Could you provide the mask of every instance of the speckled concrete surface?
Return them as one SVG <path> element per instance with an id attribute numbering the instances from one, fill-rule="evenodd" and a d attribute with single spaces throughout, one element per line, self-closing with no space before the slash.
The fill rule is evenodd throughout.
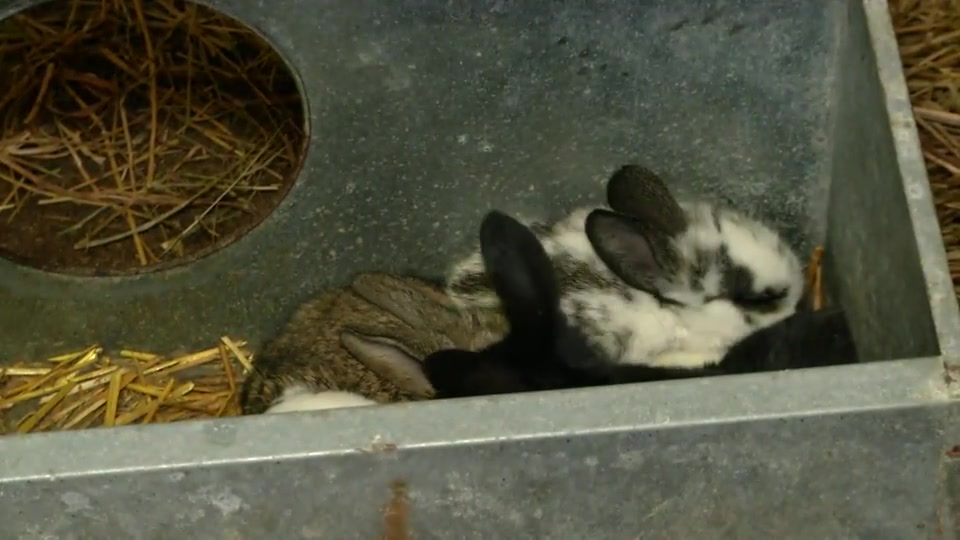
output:
<path id="1" fill-rule="evenodd" d="M 44 274 L 0 260 L 0 359 L 55 353 L 93 343 L 161 351 L 200 346 L 225 333 L 258 343 L 278 327 L 296 304 L 322 288 L 345 282 L 353 272 L 367 269 L 408 270 L 433 276 L 473 242 L 480 217 L 491 207 L 528 215 L 556 214 L 580 203 L 601 200 L 604 179 L 617 165 L 634 160 L 660 171 L 681 192 L 721 197 L 773 221 L 803 250 L 823 234 L 836 42 L 835 4 L 774 0 L 759 9 L 742 9 L 750 2 L 528 3 L 506 0 L 445 2 L 368 0 L 345 2 L 218 0 L 210 4 L 255 26 L 283 53 L 299 77 L 309 104 L 310 142 L 301 176 L 282 206 L 247 237 L 189 266 L 139 277 L 84 279 Z M 2 1 L 0 15 L 28 2 Z"/>

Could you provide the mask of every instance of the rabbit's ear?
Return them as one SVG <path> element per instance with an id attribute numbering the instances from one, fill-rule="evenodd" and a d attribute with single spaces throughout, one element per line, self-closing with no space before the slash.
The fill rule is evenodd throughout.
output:
<path id="1" fill-rule="evenodd" d="M 387 337 L 368 335 L 346 329 L 341 332 L 341 343 L 356 359 L 380 377 L 393 383 L 403 391 L 424 399 L 433 398 L 434 390 L 416 357 L 400 342 Z"/>
<path id="2" fill-rule="evenodd" d="M 351 288 L 362 298 L 415 328 L 443 325 L 447 317 L 453 317 L 454 303 L 440 288 L 414 278 L 395 276 L 389 274 L 376 272 L 359 273 L 351 282 Z"/>
<path id="3" fill-rule="evenodd" d="M 612 210 L 637 218 L 655 230 L 660 230 L 673 237 L 687 230 L 686 216 L 677 201 L 670 192 L 663 180 L 655 173 L 644 167 L 632 164 L 623 166 L 613 173 L 608 181 L 606 191 L 608 205 Z"/>
<path id="4" fill-rule="evenodd" d="M 519 221 L 499 211 L 491 211 L 483 219 L 480 232 L 481 253 L 485 270 L 500 300 L 509 323 L 511 333 L 539 336 L 545 339 L 552 339 L 552 333 L 559 310 L 559 297 L 556 279 L 552 264 L 543 246 L 533 232 Z"/>
<path id="5" fill-rule="evenodd" d="M 611 271 L 631 287 L 648 291 L 658 291 L 658 284 L 667 279 L 677 269 L 679 259 L 671 242 L 670 236 L 643 223 L 637 218 L 602 209 L 595 209 L 589 214 L 585 222 L 585 231 L 588 239 L 598 256 Z"/>
<path id="6" fill-rule="evenodd" d="M 424 362 L 424 370 L 436 390 L 438 398 L 451 398 L 521 392 L 527 389 L 519 372 L 499 361 L 494 357 L 480 353 L 461 350 L 444 350 L 429 355 Z"/>

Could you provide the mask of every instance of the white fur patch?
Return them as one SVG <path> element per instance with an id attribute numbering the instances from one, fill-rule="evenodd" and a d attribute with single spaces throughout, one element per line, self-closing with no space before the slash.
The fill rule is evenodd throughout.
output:
<path id="1" fill-rule="evenodd" d="M 615 357 L 622 363 L 663 367 L 700 367 L 720 362 L 727 348 L 751 330 L 734 306 L 726 302 L 712 302 L 704 305 L 678 309 L 671 306 L 661 306 L 654 298 L 644 295 L 635 295 L 631 302 L 618 294 L 593 291 L 578 291 L 566 295 L 561 302 L 562 311 L 569 314 L 575 313 L 575 304 L 580 303 L 584 308 L 584 313 L 600 331 L 591 335 L 598 345 L 610 353 L 618 351 Z M 618 336 L 629 336 L 624 342 L 618 341 Z M 600 321 L 607 321 L 606 327 L 601 325 Z"/>
<path id="2" fill-rule="evenodd" d="M 354 393 L 339 391 L 327 391 L 315 392 L 302 385 L 292 385 L 285 388 L 279 400 L 268 409 L 265 413 L 283 413 L 314 410 L 321 410 L 345 408 L 370 405 L 376 405 L 376 402 Z"/>
<path id="3" fill-rule="evenodd" d="M 802 280 L 799 260 L 794 254 L 782 247 L 782 241 L 778 235 L 771 230 L 753 221 L 721 219 L 722 236 L 732 261 L 751 270 L 754 274 L 756 290 L 768 287 L 780 287 L 790 284 L 802 286 L 798 279 Z"/>
<path id="4" fill-rule="evenodd" d="M 795 313 L 797 304 L 803 293 L 803 267 L 799 259 L 778 233 L 761 223 L 730 211 L 724 211 L 720 217 L 721 236 L 731 261 L 750 270 L 754 278 L 753 288 L 756 293 L 768 288 L 777 289 L 786 289 L 788 295 L 780 302 L 781 308 L 772 312 L 752 314 L 756 329 L 767 327 L 780 321 Z"/>

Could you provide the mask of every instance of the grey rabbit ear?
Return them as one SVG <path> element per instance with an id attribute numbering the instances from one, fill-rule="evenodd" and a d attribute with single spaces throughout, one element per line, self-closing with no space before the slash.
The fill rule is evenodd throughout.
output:
<path id="1" fill-rule="evenodd" d="M 657 174 L 642 166 L 630 164 L 621 167 L 613 173 L 608 181 L 606 191 L 608 206 L 615 211 L 638 218 L 657 230 L 661 230 L 670 235 L 677 235 L 687 230 L 687 220 L 685 214 L 677 201 L 670 192 L 665 183 Z"/>
<path id="2" fill-rule="evenodd" d="M 445 311 L 453 309 L 453 302 L 438 288 L 433 288 L 429 284 L 410 278 L 405 278 L 377 272 L 358 273 L 351 283 L 351 289 L 366 301 L 380 308 L 409 325 L 416 328 L 438 324 L 438 318 L 442 317 Z"/>
<path id="3" fill-rule="evenodd" d="M 341 343 L 354 357 L 377 375 L 391 382 L 403 391 L 424 399 L 433 398 L 435 392 L 427 377 L 419 360 L 401 342 L 387 337 L 369 335 L 346 329 L 341 332 Z"/>
<path id="4" fill-rule="evenodd" d="M 587 237 L 598 256 L 612 272 L 633 288 L 649 291 L 656 291 L 659 284 L 673 273 L 678 265 L 678 258 L 672 245 L 670 236 L 660 231 L 655 230 L 633 217 L 602 209 L 595 209 L 589 214 L 584 223 Z"/>

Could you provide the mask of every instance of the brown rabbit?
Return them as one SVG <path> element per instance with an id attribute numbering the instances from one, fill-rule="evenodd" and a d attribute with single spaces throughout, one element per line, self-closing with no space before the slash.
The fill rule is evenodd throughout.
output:
<path id="1" fill-rule="evenodd" d="M 240 404 L 244 414 L 261 414 L 283 396 L 286 387 L 301 386 L 315 392 L 330 391 L 351 392 L 378 403 L 430 399 L 434 392 L 418 364 L 426 355 L 442 349 L 455 348 L 478 350 L 502 338 L 507 329 L 506 321 L 499 309 L 478 309 L 467 312 L 457 307 L 440 286 L 417 278 L 371 272 L 358 274 L 349 286 L 328 290 L 300 306 L 277 336 L 262 347 L 254 362 L 253 370 L 242 384 Z"/>

